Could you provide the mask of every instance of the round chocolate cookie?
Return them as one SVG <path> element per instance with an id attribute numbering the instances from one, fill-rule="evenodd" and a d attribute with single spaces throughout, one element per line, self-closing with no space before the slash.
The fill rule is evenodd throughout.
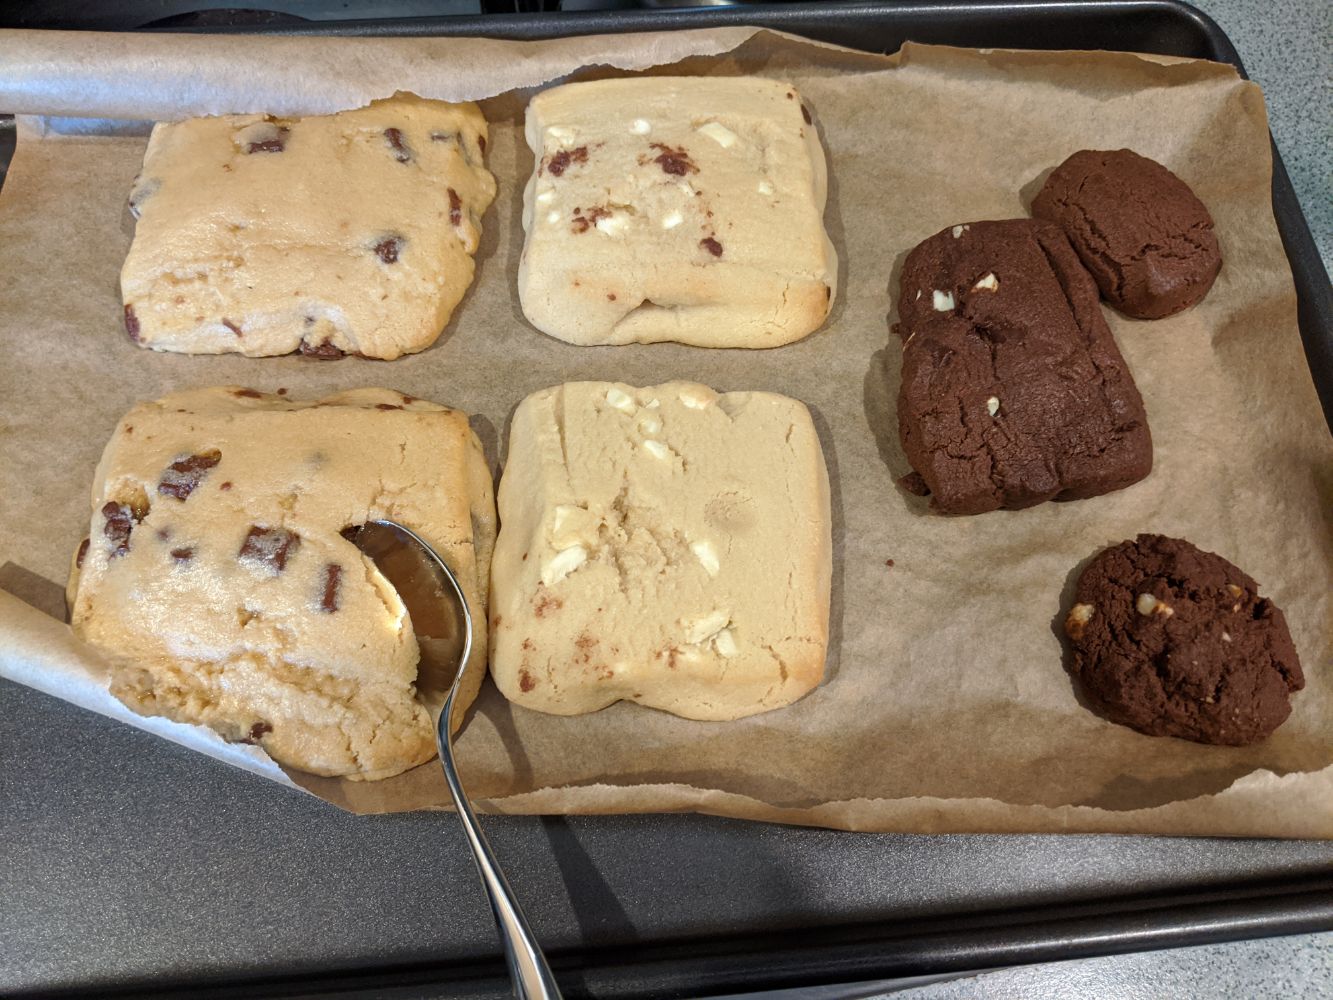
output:
<path id="1" fill-rule="evenodd" d="M 1282 611 L 1258 595 L 1255 581 L 1226 560 L 1184 541 L 1159 535 L 1143 534 L 1102 551 L 1078 578 L 1075 602 L 1065 621 L 1065 630 L 1073 642 L 1075 669 L 1086 693 L 1109 719 L 1150 735 L 1178 737 L 1204 743 L 1245 746 L 1268 737 L 1290 714 L 1289 694 L 1304 687 L 1303 673 Z"/>
<path id="2" fill-rule="evenodd" d="M 1082 150 L 1071 155 L 1050 176 L 1032 203 L 1032 215 L 1061 225 L 1106 300 L 1128 316 L 1149 319 L 1166 317 L 1195 305 L 1208 293 L 1221 267 L 1221 253 L 1209 211 L 1186 184 L 1167 168 L 1126 148 L 1113 151 Z"/>

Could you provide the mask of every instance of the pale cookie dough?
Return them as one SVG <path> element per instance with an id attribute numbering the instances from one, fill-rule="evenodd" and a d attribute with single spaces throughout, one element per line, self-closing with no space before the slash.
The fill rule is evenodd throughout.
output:
<path id="1" fill-rule="evenodd" d="M 279 763 L 315 774 L 363 779 L 386 778 L 430 759 L 436 751 L 428 696 L 438 707 L 443 678 L 418 677 L 418 646 L 406 610 L 390 584 L 341 532 L 370 519 L 391 518 L 414 528 L 448 561 L 478 618 L 484 613 L 495 518 L 490 472 L 465 414 L 384 389 L 357 389 L 316 401 L 298 401 L 235 387 L 194 390 L 139 404 L 124 417 L 102 456 L 93 485 L 90 537 L 80 548 L 69 587 L 73 631 L 108 656 L 112 693 L 136 712 L 210 726 L 229 740 L 257 743 Z M 485 634 L 477 635 L 475 682 L 463 695 L 470 702 L 482 682 Z"/>
<path id="2" fill-rule="evenodd" d="M 126 331 L 138 344 L 156 350 L 200 354 L 280 355 L 296 351 L 322 358 L 354 353 L 383 360 L 422 350 L 435 341 L 471 282 L 482 216 L 494 197 L 497 185 L 483 163 L 488 126 L 477 106 L 399 96 L 352 111 L 300 120 L 244 115 L 192 119 L 155 126 L 129 204 L 139 223 L 121 274 Z"/>
<path id="3" fill-rule="evenodd" d="M 497 491 L 502 524 L 492 565 L 492 673 L 505 696 L 523 707 L 564 715 L 592 712 L 623 699 L 699 720 L 734 719 L 787 705 L 811 691 L 823 677 L 828 629 L 831 568 L 830 489 L 820 444 L 807 408 L 791 398 L 762 392 L 717 393 L 705 386 L 680 381 L 642 389 L 621 384 L 582 381 L 546 389 L 524 399 L 513 416 L 506 470 Z"/>
<path id="4" fill-rule="evenodd" d="M 568 84 L 538 93 L 528 107 L 524 130 L 537 164 L 525 191 L 523 219 L 526 241 L 517 282 L 523 312 L 536 327 L 556 338 L 581 345 L 673 341 L 705 347 L 769 348 L 800 340 L 825 322 L 835 293 L 838 258 L 822 224 L 828 183 L 824 153 L 808 110 L 792 86 L 762 78 L 649 77 Z"/>

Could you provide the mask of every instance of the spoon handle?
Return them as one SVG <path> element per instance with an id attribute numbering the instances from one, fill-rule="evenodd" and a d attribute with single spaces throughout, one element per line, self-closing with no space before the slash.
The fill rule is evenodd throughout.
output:
<path id="1" fill-rule="evenodd" d="M 441 715 L 437 733 L 441 759 L 447 783 L 490 903 L 495 921 L 501 937 L 516 996 L 521 1000 L 560 1000 L 561 994 L 543 954 L 511 889 L 495 858 L 464 792 L 454 759 L 449 731 L 449 721 L 452 716 L 453 700 L 452 692 Z"/>

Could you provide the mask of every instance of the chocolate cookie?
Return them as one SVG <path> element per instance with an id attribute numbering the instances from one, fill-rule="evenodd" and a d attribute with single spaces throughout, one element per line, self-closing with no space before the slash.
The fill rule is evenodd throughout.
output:
<path id="1" fill-rule="evenodd" d="M 1057 226 L 1024 218 L 953 226 L 925 240 L 908 255 L 901 276 L 898 332 L 904 337 L 902 382 L 898 402 L 900 437 L 905 452 L 938 511 L 960 514 L 1027 507 L 1050 499 L 1080 499 L 1120 489 L 1148 475 L 1152 461 L 1151 439 L 1141 398 L 1102 314 L 1095 285 Z"/>
<path id="2" fill-rule="evenodd" d="M 1065 631 L 1073 641 L 1075 670 L 1087 694 L 1109 719 L 1150 735 L 1173 736 L 1209 744 L 1245 745 L 1267 738 L 1290 714 L 1289 694 L 1304 687 L 1302 670 L 1281 609 L 1257 595 L 1257 583 L 1221 556 L 1200 550 L 1187 541 L 1143 533 L 1100 553 L 1079 577 L 1075 602 L 1065 621 Z"/>
<path id="3" fill-rule="evenodd" d="M 1167 168 L 1126 148 L 1114 151 L 1082 151 L 1074 153 L 1052 173 L 1032 203 L 1032 215 L 1060 224 L 1107 301 L 1128 316 L 1148 319 L 1166 317 L 1195 305 L 1207 294 L 1221 268 L 1221 256 L 1210 213 L 1189 187 Z"/>

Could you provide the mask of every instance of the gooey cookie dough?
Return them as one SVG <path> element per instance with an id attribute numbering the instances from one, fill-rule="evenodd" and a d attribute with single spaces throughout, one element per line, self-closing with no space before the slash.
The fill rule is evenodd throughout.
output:
<path id="1" fill-rule="evenodd" d="M 1148 475 L 1152 464 L 1152 443 L 1142 399 L 1099 306 L 1097 288 L 1056 225 L 1023 219 L 955 225 L 925 240 L 908 254 L 901 274 L 898 307 L 903 345 L 902 379 L 898 401 L 900 440 L 917 478 L 908 487 L 930 494 L 933 507 L 946 514 L 971 514 L 1028 507 L 1045 501 L 1088 498 L 1126 487 Z"/>
<path id="2" fill-rule="evenodd" d="M 1074 153 L 1053 171 L 1032 203 L 1033 216 L 1060 224 L 1107 301 L 1128 316 L 1147 319 L 1163 318 L 1194 306 L 1205 297 L 1222 267 L 1221 253 L 1211 214 L 1186 183 L 1161 164 L 1127 149 L 1109 151 L 1085 150 Z"/>
<path id="3" fill-rule="evenodd" d="M 1305 687 L 1302 670 L 1283 613 L 1269 599 L 1259 597 L 1256 581 L 1223 558 L 1184 541 L 1160 535 L 1142 534 L 1101 552 L 1082 573 L 1064 627 L 1074 647 L 1074 666 L 1084 690 L 1109 719 L 1150 735 L 1176 737 L 1209 744 L 1246 745 L 1266 738 L 1289 717 L 1291 694 Z"/>
<path id="4" fill-rule="evenodd" d="M 417 684 L 442 680 L 418 676 L 418 646 L 405 608 L 391 585 L 342 532 L 372 519 L 390 518 L 414 528 L 451 565 L 477 618 L 484 614 L 495 519 L 490 471 L 464 413 L 384 389 L 360 389 L 306 402 L 234 387 L 192 390 L 138 405 L 123 418 L 103 455 L 93 485 L 90 533 L 77 554 L 69 586 L 72 629 L 109 658 L 112 694 L 139 713 L 210 726 L 229 740 L 257 743 L 277 762 L 315 774 L 368 780 L 389 777 L 430 759 L 435 753 L 433 722 Z M 481 630 L 472 654 L 485 662 L 486 636 Z M 464 701 L 474 699 L 484 671 L 478 667 Z"/>
<path id="5" fill-rule="evenodd" d="M 831 569 L 830 491 L 820 443 L 806 407 L 793 399 L 764 392 L 717 393 L 705 386 L 681 381 L 641 389 L 617 383 L 577 382 L 545 389 L 526 398 L 513 414 L 507 466 L 497 493 L 502 523 L 492 567 L 492 674 L 504 695 L 521 706 L 564 716 L 592 712 L 624 699 L 697 720 L 733 719 L 788 705 L 815 687 L 823 676 L 828 629 Z"/>
<path id="6" fill-rule="evenodd" d="M 800 340 L 825 322 L 836 290 L 837 255 L 822 225 L 828 183 L 824 153 L 809 112 L 793 86 L 761 78 L 640 77 L 563 85 L 537 94 L 528 107 L 524 131 L 537 162 L 525 191 L 523 217 L 526 239 L 517 286 L 524 314 L 541 331 L 570 343 L 586 345 L 674 341 L 704 347 L 768 348 Z"/>
<path id="7" fill-rule="evenodd" d="M 495 180 L 483 165 L 488 126 L 476 104 L 452 104 L 401 95 L 352 111 L 298 120 L 248 114 L 198 118 L 155 126 L 130 201 L 138 226 L 121 274 L 125 327 L 133 340 L 150 349 L 197 354 L 237 353 L 262 357 L 295 352 L 327 359 L 351 353 L 384 360 L 425 349 L 437 339 L 472 280 L 480 219 L 496 194 Z"/>

